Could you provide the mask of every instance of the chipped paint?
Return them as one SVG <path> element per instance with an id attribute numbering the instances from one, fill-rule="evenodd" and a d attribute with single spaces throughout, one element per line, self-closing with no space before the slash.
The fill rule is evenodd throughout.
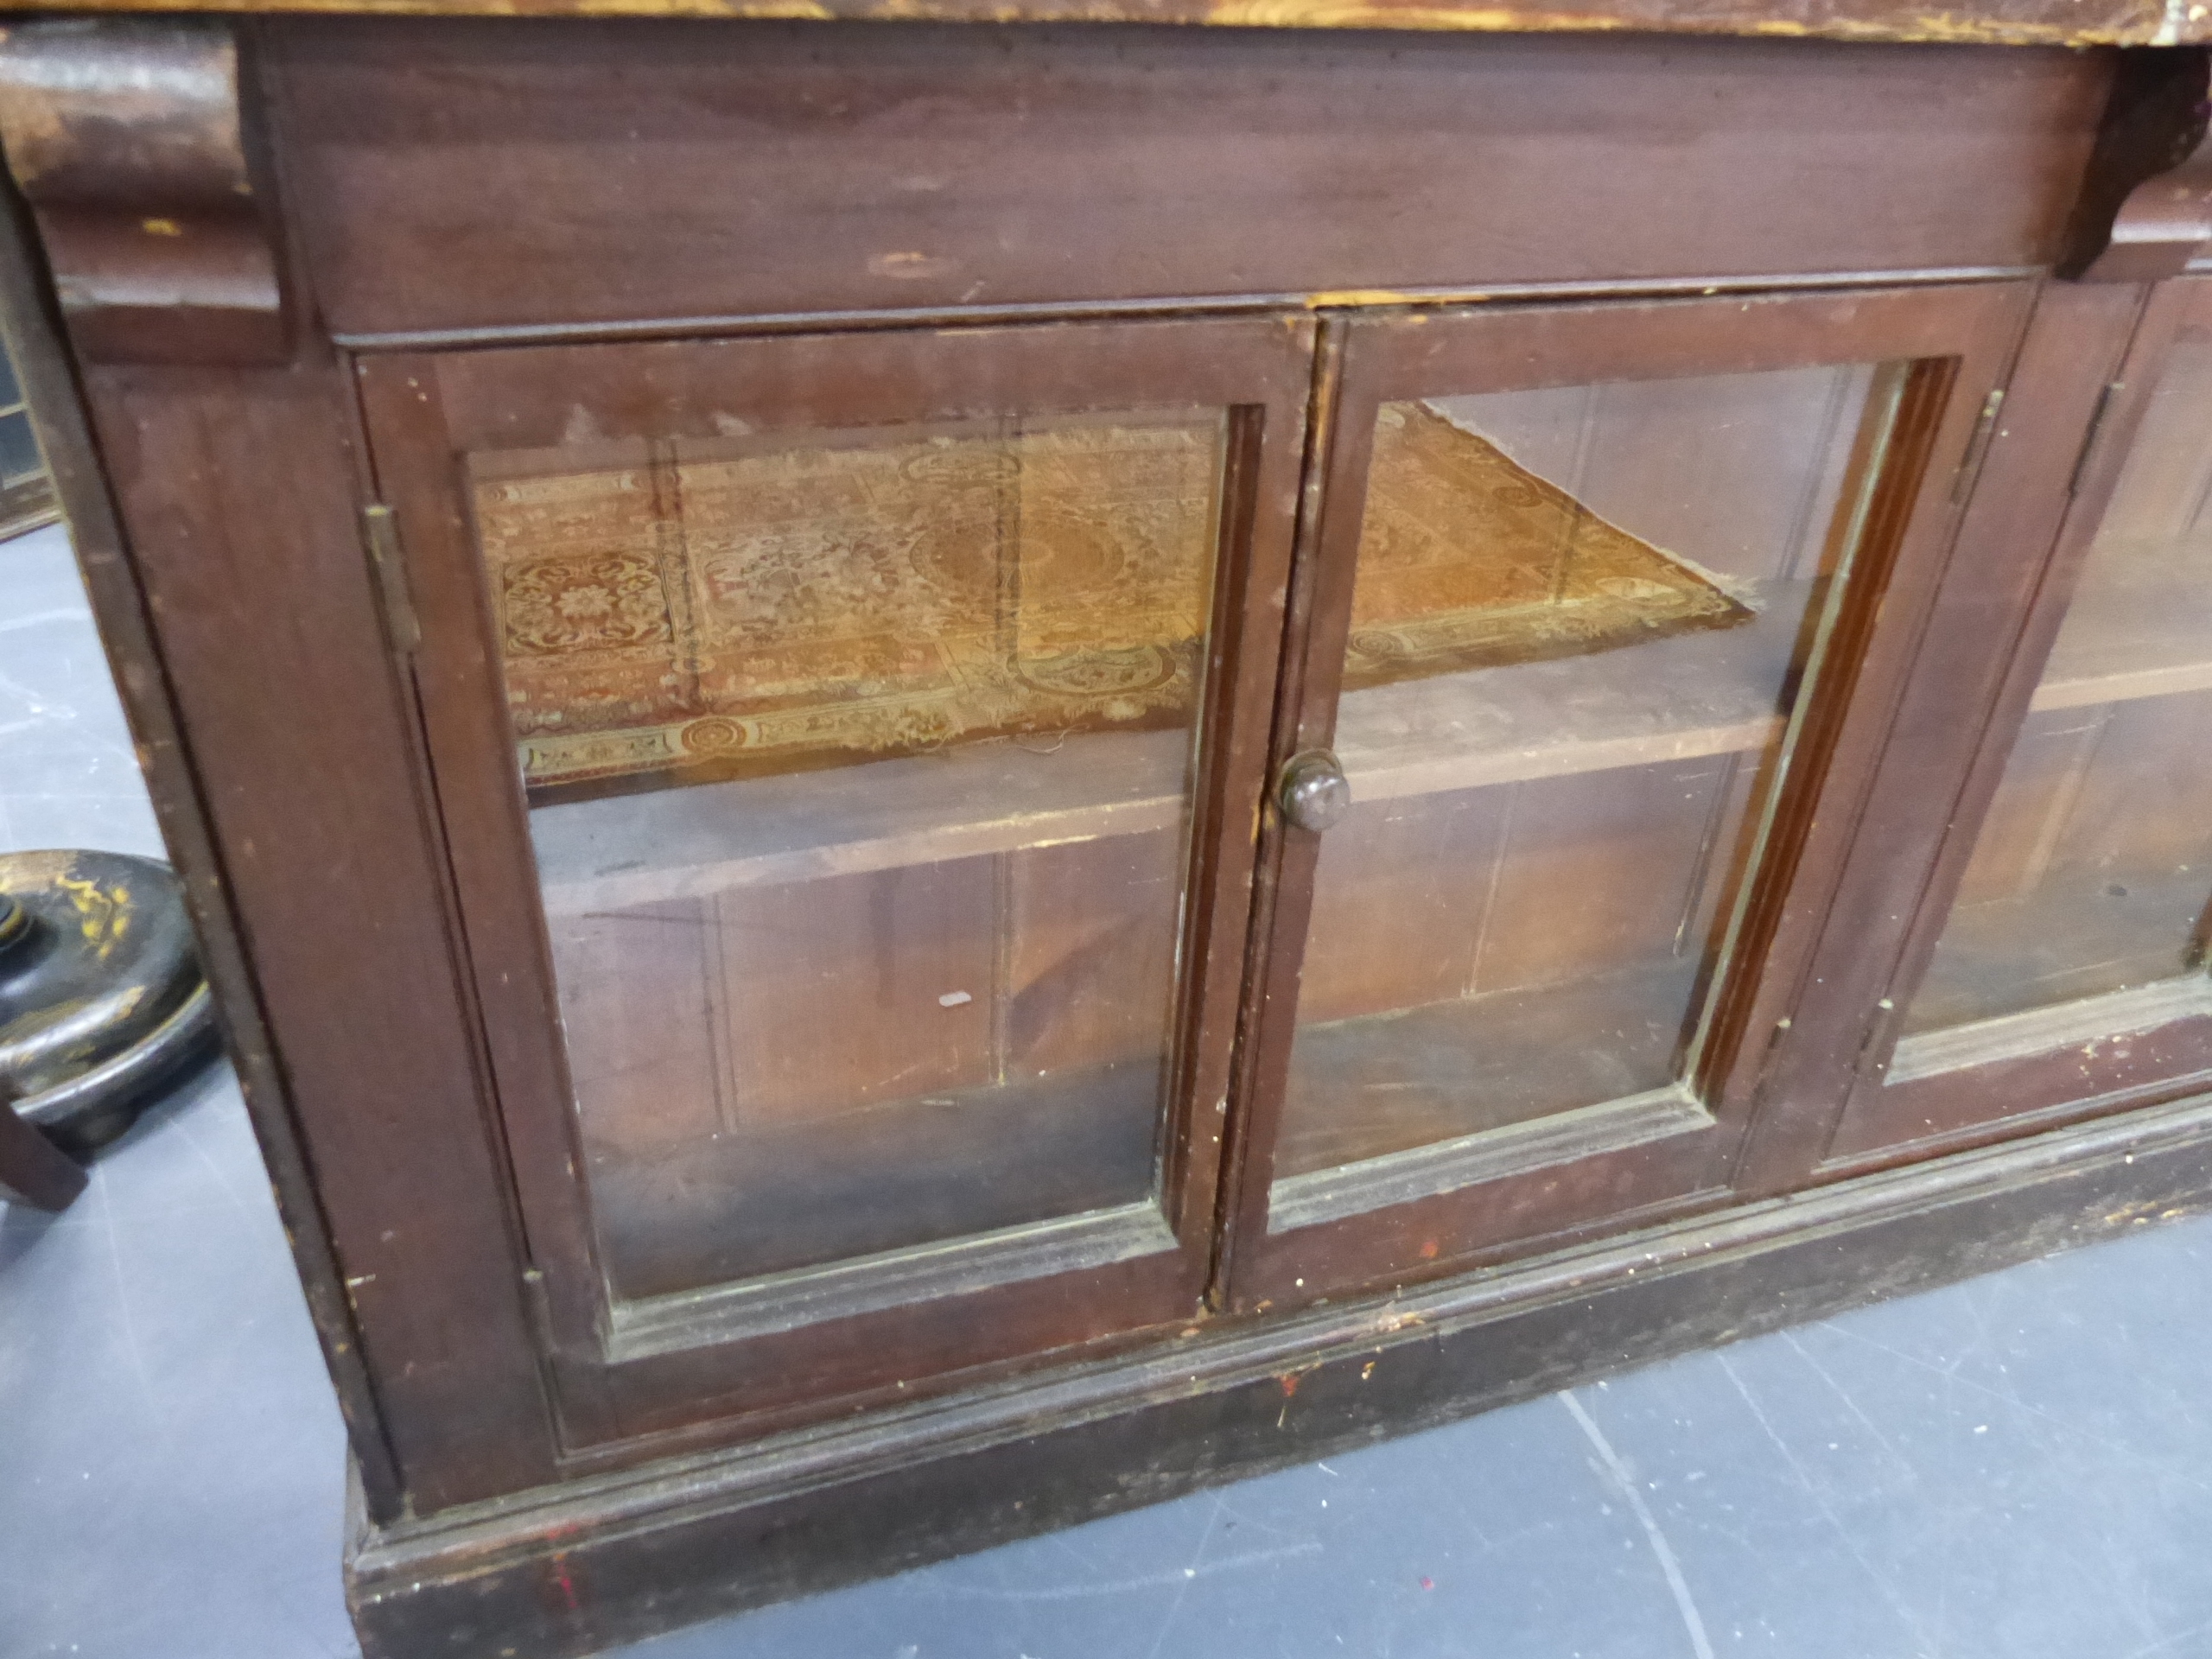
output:
<path id="1" fill-rule="evenodd" d="M 1306 296 L 1303 304 L 1310 310 L 1327 308 L 1408 305 L 1426 302 L 1424 296 L 1389 289 L 1341 289 L 1319 291 Z"/>
<path id="2" fill-rule="evenodd" d="M 1282 1404 L 1279 1413 L 1276 1427 L 1280 1429 L 1286 1425 L 1289 1407 L 1305 1376 L 1320 1369 L 1324 1362 L 1318 1359 L 1287 1372 L 1278 1374 L 1275 1379 L 1282 1393 Z"/>
<path id="3" fill-rule="evenodd" d="M 898 251 L 874 255 L 868 260 L 868 267 L 872 275 L 901 280 L 913 280 L 944 276 L 957 269 L 956 261 L 918 251 Z"/>

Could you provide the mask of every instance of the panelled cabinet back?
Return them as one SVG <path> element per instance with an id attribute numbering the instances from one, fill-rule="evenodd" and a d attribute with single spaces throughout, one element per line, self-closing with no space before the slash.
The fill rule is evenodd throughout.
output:
<path id="1" fill-rule="evenodd" d="M 0 43 L 0 133 L 19 194 L 5 302 L 353 1430 L 359 1501 L 348 1584 L 372 1655 L 581 1653 L 698 1618 L 1081 1519 L 2204 1205 L 2212 1176 L 2212 273 L 2203 53 L 2158 19 L 1947 16 L 1948 44 L 1872 2 L 1822 14 L 1849 41 L 1728 39 L 1671 3 L 1497 23 L 1444 9 L 1274 18 L 1287 29 L 1089 24 L 256 15 L 23 20 Z M 1815 33 L 1785 8 L 1727 26 Z"/>

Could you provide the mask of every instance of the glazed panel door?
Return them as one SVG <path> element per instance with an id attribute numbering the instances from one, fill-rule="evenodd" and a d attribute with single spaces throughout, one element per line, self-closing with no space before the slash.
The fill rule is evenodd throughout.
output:
<path id="1" fill-rule="evenodd" d="M 1272 316 L 1231 321 L 774 337 L 370 358 L 361 368 L 377 467 L 415 613 L 428 747 L 570 1447 L 749 1413 L 749 1425 L 928 1387 L 931 1377 L 1190 1317 L 1203 1292 L 1302 443 L 1313 324 Z"/>
<path id="2" fill-rule="evenodd" d="M 1274 880 L 1251 1042 L 1233 1285 L 1247 1306 L 1408 1277 L 1716 1195 L 1728 1180 L 1768 1032 L 1802 994 L 1797 969 L 1956 516 L 1951 496 L 2024 307 L 2019 289 L 1989 289 L 1414 313 L 1349 322 L 1325 346 L 1341 356 L 1318 533 L 1298 581 L 1300 651 L 1277 742 L 1282 773 L 1264 856 Z"/>
<path id="3" fill-rule="evenodd" d="M 2124 359 L 2113 363 L 2091 448 L 2077 437 L 2075 501 L 2046 573 L 2017 624 L 2017 648 L 1980 737 L 1980 752 L 1884 994 L 1888 1020 L 1867 1052 L 1827 1154 L 1839 1166 L 1901 1145 L 2173 1097 L 2212 1082 L 2212 988 L 2205 958 L 2212 936 L 2212 280 L 2166 283 L 2150 301 Z"/>

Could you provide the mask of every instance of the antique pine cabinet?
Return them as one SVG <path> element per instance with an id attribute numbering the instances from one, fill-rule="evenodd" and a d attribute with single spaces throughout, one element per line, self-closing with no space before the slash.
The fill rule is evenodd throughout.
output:
<path id="1" fill-rule="evenodd" d="M 372 1655 L 581 1653 L 696 1618 L 1062 1524 L 2198 1207 L 2212 1191 L 2212 257 L 2203 8 L 2026 0 L 1923 16 L 1886 0 L 1211 5 L 1200 0 L 807 5 L 502 4 L 423 3 L 132 17 L 122 5 L 8 22 L 0 112 L 16 232 L 3 308 L 180 868 L 353 1440 L 353 1607 Z"/>

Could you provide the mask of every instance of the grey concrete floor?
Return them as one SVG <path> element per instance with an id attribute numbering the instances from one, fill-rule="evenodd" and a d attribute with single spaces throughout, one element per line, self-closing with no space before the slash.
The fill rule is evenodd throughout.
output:
<path id="1" fill-rule="evenodd" d="M 1534 1402 L 1451 1427 L 929 1569 L 677 1634 L 629 1650 L 638 1659 L 2212 1659 L 2212 1220 L 2192 1221 Z M 101 1161 L 80 1203 L 56 1219 L 0 1209 L 0 1659 L 314 1659 L 355 1652 L 338 1586 L 342 1435 L 235 1086 L 219 1069 L 180 1091 Z M 0 849 L 60 845 L 160 850 L 66 544 L 54 531 L 0 548 Z"/>

